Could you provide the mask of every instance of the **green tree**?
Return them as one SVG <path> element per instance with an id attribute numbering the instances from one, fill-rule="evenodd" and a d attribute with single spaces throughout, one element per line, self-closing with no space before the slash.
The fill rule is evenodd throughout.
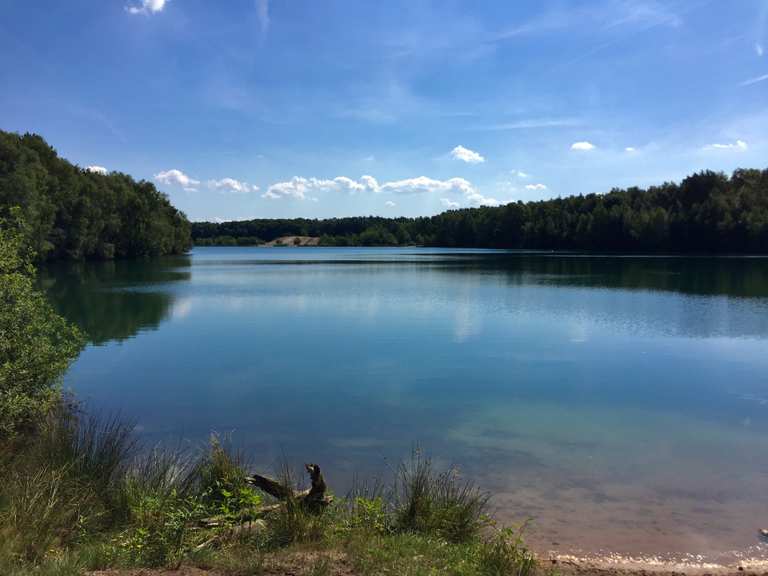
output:
<path id="1" fill-rule="evenodd" d="M 62 375 L 81 349 L 83 341 L 79 331 L 55 313 L 42 294 L 34 288 L 34 269 L 31 264 L 33 254 L 28 245 L 29 237 L 24 225 L 0 220 L 0 437 L 9 437 L 21 428 L 29 426 L 46 411 L 57 397 L 57 386 Z M 19 215 L 17 210 L 11 214 Z"/>

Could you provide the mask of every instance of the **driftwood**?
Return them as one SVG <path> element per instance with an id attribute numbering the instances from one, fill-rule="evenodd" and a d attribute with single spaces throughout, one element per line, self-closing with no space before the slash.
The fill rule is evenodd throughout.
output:
<path id="1" fill-rule="evenodd" d="M 332 497 L 326 494 L 327 487 L 318 464 L 306 464 L 305 467 L 310 476 L 311 486 L 308 490 L 296 491 L 284 484 L 267 477 L 255 474 L 244 479 L 247 483 L 280 500 L 287 501 L 293 501 L 306 508 L 316 510 L 326 506 L 332 502 Z"/>
<path id="2" fill-rule="evenodd" d="M 320 468 L 317 464 L 306 464 L 305 468 L 310 476 L 311 485 L 310 489 L 298 491 L 285 484 L 265 476 L 255 474 L 245 477 L 245 483 L 255 487 L 281 501 L 280 503 L 258 507 L 240 518 L 241 524 L 237 526 L 231 526 L 231 520 L 223 516 L 210 517 L 200 521 L 200 526 L 205 528 L 228 527 L 231 534 L 264 530 L 265 525 L 262 518 L 274 512 L 287 505 L 297 505 L 311 512 L 318 512 L 331 503 L 333 499 L 330 495 L 326 494 L 327 486 L 322 475 Z M 220 535 L 216 535 L 198 546 L 199 550 L 220 541 Z"/>

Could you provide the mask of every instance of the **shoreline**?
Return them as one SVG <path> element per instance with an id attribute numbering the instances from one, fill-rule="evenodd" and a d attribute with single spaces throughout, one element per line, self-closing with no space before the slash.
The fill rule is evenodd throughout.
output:
<path id="1" fill-rule="evenodd" d="M 696 575 L 715 574 L 719 575 L 734 574 L 768 574 L 768 559 L 748 558 L 730 563 L 709 561 L 701 556 L 690 554 L 688 559 L 678 558 L 676 559 L 650 555 L 640 555 L 634 556 L 610 553 L 601 556 L 597 555 L 582 556 L 564 553 L 560 554 L 539 555 L 539 560 L 543 565 L 549 565 L 567 573 L 580 574 L 603 574 L 607 576 L 621 574 L 681 574 Z"/>

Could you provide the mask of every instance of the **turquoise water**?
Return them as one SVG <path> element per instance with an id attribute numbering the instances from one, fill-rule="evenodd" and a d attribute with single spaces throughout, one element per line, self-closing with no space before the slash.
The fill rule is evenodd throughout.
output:
<path id="1" fill-rule="evenodd" d="M 57 309 L 88 331 L 92 342 L 69 372 L 65 383 L 92 406 L 133 417 L 147 442 L 200 443 L 213 431 L 231 434 L 234 443 L 248 451 L 257 466 L 269 469 L 282 460 L 320 462 L 337 493 L 348 489 L 353 476 L 389 478 L 393 465 L 417 443 L 440 464 L 456 464 L 464 475 L 493 492 L 497 514 L 510 523 L 533 518 L 528 537 L 540 551 L 596 553 L 606 549 L 627 554 L 706 554 L 706 558 L 764 554 L 755 532 L 768 521 L 768 259 L 644 258 L 426 249 L 197 248 L 188 256 L 164 260 L 51 266 L 41 280 Z"/>

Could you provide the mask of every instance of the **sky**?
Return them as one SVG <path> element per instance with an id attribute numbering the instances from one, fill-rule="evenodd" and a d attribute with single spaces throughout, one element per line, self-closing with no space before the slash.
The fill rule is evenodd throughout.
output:
<path id="1" fill-rule="evenodd" d="M 0 15 L 0 129 L 41 134 L 64 158 L 95 171 L 120 171 L 154 182 L 190 219 L 214 221 L 274 217 L 325 217 L 359 215 L 411 216 L 435 214 L 447 209 L 608 191 L 614 187 L 647 186 L 681 178 L 702 168 L 727 171 L 740 167 L 768 168 L 768 0 L 538 0 L 534 1 L 372 0 L 1 0 Z"/>

